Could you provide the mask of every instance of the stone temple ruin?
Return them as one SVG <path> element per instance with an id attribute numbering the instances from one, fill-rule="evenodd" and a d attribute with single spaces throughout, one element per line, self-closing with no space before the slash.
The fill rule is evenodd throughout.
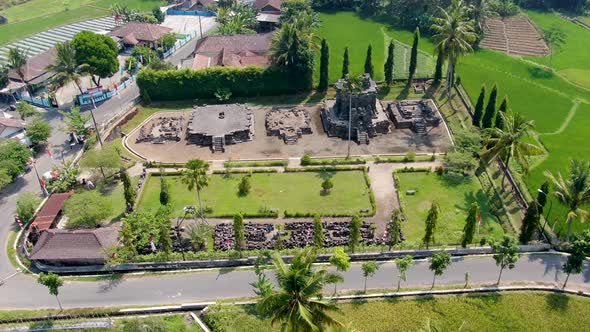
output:
<path id="1" fill-rule="evenodd" d="M 370 138 L 383 134 L 389 133 L 391 125 L 381 103 L 377 100 L 377 86 L 367 73 L 363 75 L 362 82 L 362 87 L 363 91 L 357 94 L 351 94 L 346 91 L 347 78 L 341 79 L 336 82 L 335 87 L 337 91 L 336 99 L 326 101 L 320 113 L 324 129 L 329 137 L 339 137 L 343 139 L 348 139 L 349 135 L 349 122 L 351 127 L 350 137 L 355 140 L 360 144 L 368 144 Z M 351 110 L 348 109 L 351 104 Z M 349 111 L 351 117 L 349 120 Z"/>
<path id="2" fill-rule="evenodd" d="M 266 131 L 268 136 L 277 136 L 283 139 L 285 144 L 296 144 L 299 138 L 300 138 L 305 134 L 312 134 L 311 122 L 311 118 L 308 111 L 303 109 L 287 109 L 275 108 L 266 113 L 265 120 Z"/>
<path id="3" fill-rule="evenodd" d="M 184 121 L 184 117 L 180 116 L 176 117 L 159 117 L 153 119 L 140 128 L 140 133 L 136 140 L 136 143 L 148 142 L 156 144 L 162 144 L 166 141 L 171 141 L 180 142 Z"/>
<path id="4" fill-rule="evenodd" d="M 186 136 L 187 143 L 191 143 L 210 147 L 213 152 L 219 151 L 224 153 L 226 144 L 234 144 L 252 140 L 253 132 L 253 116 L 250 110 L 246 105 L 238 104 L 223 105 L 195 106 L 189 118 Z"/>
<path id="5" fill-rule="evenodd" d="M 412 129 L 416 134 L 426 135 L 427 131 L 427 127 L 436 127 L 440 124 L 441 119 L 437 114 L 437 107 L 431 99 L 426 100 L 404 100 L 391 102 L 387 106 L 387 112 L 397 129 Z"/>

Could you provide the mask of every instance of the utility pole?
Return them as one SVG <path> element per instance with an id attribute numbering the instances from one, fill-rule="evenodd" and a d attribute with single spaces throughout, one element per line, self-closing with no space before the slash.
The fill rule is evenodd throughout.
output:
<path id="1" fill-rule="evenodd" d="M 202 37 L 202 30 L 201 19 L 201 15 L 198 15 L 199 25 L 200 32 L 199 39 L 203 38 Z"/>
<path id="2" fill-rule="evenodd" d="M 42 192 L 43 196 L 47 198 L 48 194 L 47 190 L 44 185 L 44 181 L 40 176 L 37 169 L 36 164 L 36 160 L 33 160 L 33 168 L 35 172 L 36 176 Z"/>
<path id="3" fill-rule="evenodd" d="M 93 109 L 90 110 L 90 111 L 94 126 L 97 138 L 101 148 L 103 147 L 103 143 L 101 137 L 100 138 L 100 133 L 97 125 L 93 111 Z M 96 109 L 96 107 L 95 102 L 93 97 L 91 97 L 93 108 Z"/>

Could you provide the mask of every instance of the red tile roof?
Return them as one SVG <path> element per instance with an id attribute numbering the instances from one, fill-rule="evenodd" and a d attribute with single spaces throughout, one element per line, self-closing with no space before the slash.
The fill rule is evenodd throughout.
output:
<path id="1" fill-rule="evenodd" d="M 130 41 L 134 40 L 148 42 L 154 42 L 160 40 L 163 36 L 165 34 L 172 31 L 172 29 L 167 27 L 161 26 L 156 24 L 137 22 L 130 22 L 126 24 L 116 28 L 110 33 L 110 35 Z"/>
<path id="2" fill-rule="evenodd" d="M 52 229 L 43 231 L 39 239 L 33 249 L 29 258 L 33 260 L 63 260 L 106 259 L 105 249 L 118 244 L 118 228 L 114 227 L 107 227 L 90 230 L 72 230 Z"/>
<path id="3" fill-rule="evenodd" d="M 280 12 L 282 3 L 282 0 L 256 0 L 255 4 L 255 8 L 259 11 L 270 12 Z M 264 8 L 269 6 L 271 7 L 275 10 L 268 10 L 268 8 Z"/>
<path id="4" fill-rule="evenodd" d="M 56 58 L 56 51 L 54 47 L 50 49 L 32 57 L 27 60 L 26 64 L 23 68 L 24 80 L 29 83 L 34 83 L 39 83 L 38 80 L 34 81 L 33 80 L 42 76 L 49 73 L 47 72 L 46 67 L 54 62 Z M 9 70 L 9 78 L 16 81 L 22 81 L 16 70 Z"/>
<path id="5" fill-rule="evenodd" d="M 31 228 L 35 227 L 39 231 L 46 230 L 52 227 L 55 220 L 58 215 L 61 211 L 66 200 L 72 195 L 72 191 L 67 193 L 60 193 L 52 194 L 48 199 L 41 209 L 37 214 L 32 224 L 31 223 Z"/>
<path id="6" fill-rule="evenodd" d="M 257 65 L 264 66 L 269 64 L 269 58 L 268 54 L 272 41 L 273 33 L 266 33 L 264 34 L 251 34 L 218 36 L 212 36 L 206 37 L 198 43 L 195 49 L 195 58 L 193 62 L 193 68 L 197 69 L 201 69 L 213 66 L 231 66 L 242 67 L 250 65 Z"/>

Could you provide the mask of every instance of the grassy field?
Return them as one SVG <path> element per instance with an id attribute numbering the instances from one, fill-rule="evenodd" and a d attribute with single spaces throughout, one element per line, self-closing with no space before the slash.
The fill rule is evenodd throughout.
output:
<path id="1" fill-rule="evenodd" d="M 5 25 L 0 26 L 0 45 L 8 43 L 25 37 L 29 35 L 66 24 L 98 17 L 110 15 L 110 6 L 116 3 L 120 5 L 126 5 L 134 9 L 145 11 L 149 11 L 154 7 L 165 3 L 160 0 L 81 0 L 71 1 L 67 11 L 66 11 L 62 0 L 33 0 L 23 4 L 9 8 L 1 12 L 0 14 L 8 18 L 9 23 Z"/>
<path id="2" fill-rule="evenodd" d="M 412 34 L 404 32 L 399 33 L 376 21 L 362 19 L 353 12 L 339 12 L 335 13 L 320 13 L 321 26 L 317 32 L 318 36 L 327 40 L 330 47 L 330 81 L 334 82 L 341 77 L 344 48 L 349 46 L 350 72 L 357 74 L 364 71 L 364 63 L 368 45 L 372 44 L 373 50 L 372 59 L 375 71 L 375 80 L 383 80 L 383 67 L 386 57 L 389 41 L 393 39 L 395 44 L 394 63 L 394 77 L 399 78 L 407 77 L 412 39 Z M 430 53 L 420 52 L 418 58 L 417 77 L 424 77 L 433 75 L 435 62 Z M 319 59 L 316 63 L 316 80 L 319 76 Z"/>
<path id="3" fill-rule="evenodd" d="M 447 244 L 460 244 L 463 229 L 468 210 L 473 202 L 477 202 L 481 208 L 482 221 L 480 232 L 474 239 L 474 243 L 479 243 L 480 237 L 486 237 L 487 239 L 498 238 L 504 233 L 501 226 L 489 210 L 488 198 L 482 190 L 480 184 L 476 178 L 467 177 L 440 176 L 435 173 L 419 172 L 421 173 L 396 173 L 396 177 L 401 203 L 407 218 L 402 225 L 402 229 L 407 241 L 416 244 L 420 243 L 424 234 L 425 222 L 427 214 L 432 202 L 438 203 L 441 210 L 435 236 L 436 243 Z M 406 195 L 406 190 L 417 190 L 416 195 Z"/>
<path id="4" fill-rule="evenodd" d="M 342 303 L 338 305 L 341 311 L 334 316 L 346 324 L 350 323 L 354 330 L 366 332 L 375 331 L 435 331 L 424 327 L 428 320 L 438 331 L 578 331 L 581 326 L 590 326 L 590 317 L 586 314 L 590 308 L 590 300 L 586 298 L 557 294 L 533 293 L 518 293 L 504 295 L 494 294 L 490 295 L 468 296 L 428 297 L 413 299 L 399 299 L 354 303 Z M 280 331 L 280 325 L 271 326 L 270 320 L 257 317 L 253 306 L 225 306 L 215 308 L 207 313 L 206 321 L 213 331 L 219 332 Z"/>
<path id="5" fill-rule="evenodd" d="M 251 193 L 247 196 L 238 196 L 238 183 L 244 175 L 234 174 L 229 178 L 219 175 L 212 175 L 209 180 L 209 185 L 203 191 L 202 195 L 203 205 L 212 209 L 212 215 L 231 215 L 239 212 L 250 213 L 257 213 L 263 208 L 277 208 L 281 211 L 318 213 L 322 214 L 339 213 L 356 214 L 361 208 L 371 208 L 369 197 L 369 190 L 366 185 L 362 171 L 340 171 L 331 173 L 311 172 L 287 173 L 259 173 L 251 175 Z M 197 204 L 197 196 L 195 192 L 189 192 L 178 176 L 167 176 L 173 210 L 179 214 L 184 206 Z M 159 177 L 155 176 L 149 179 L 144 188 L 138 207 L 148 209 L 156 209 L 159 205 L 160 182 Z M 326 176 L 331 176 L 334 186 L 330 194 L 324 195 L 320 194 L 322 180 Z"/>

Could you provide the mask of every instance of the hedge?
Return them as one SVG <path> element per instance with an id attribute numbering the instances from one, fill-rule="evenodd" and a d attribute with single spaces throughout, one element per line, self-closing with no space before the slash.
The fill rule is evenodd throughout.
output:
<path id="1" fill-rule="evenodd" d="M 228 67 L 211 67 L 206 69 L 196 70 L 188 69 L 156 71 L 148 68 L 141 70 L 137 77 L 137 83 L 142 95 L 148 94 L 152 101 L 182 100 L 200 98 L 215 98 L 216 91 L 221 87 L 230 90 L 232 97 L 248 97 L 289 94 L 312 89 L 312 82 L 296 76 L 284 69 L 273 67 L 265 67 L 249 66 L 244 68 Z"/>
<path id="2" fill-rule="evenodd" d="M 228 171 L 227 169 L 221 170 L 215 170 L 214 169 L 213 174 L 228 174 L 226 173 L 235 174 L 241 174 L 262 173 L 276 173 L 279 171 L 276 169 L 259 168 L 257 169 L 232 169 Z"/>
<path id="3" fill-rule="evenodd" d="M 224 162 L 224 167 L 229 168 L 227 167 L 232 167 L 236 168 L 241 167 L 261 167 L 268 166 L 283 167 L 288 165 L 288 161 L 286 160 L 264 160 L 262 161 L 228 161 Z"/>
<path id="4" fill-rule="evenodd" d="M 365 166 L 324 166 L 322 167 L 297 168 L 293 167 L 285 167 L 285 172 L 320 172 L 341 171 L 356 171 L 360 170 L 363 171 L 367 171 L 367 167 Z"/>
<path id="5" fill-rule="evenodd" d="M 366 164 L 366 160 L 361 158 L 348 158 L 350 159 L 342 158 L 309 158 L 311 159 L 301 158 L 301 166 L 310 166 L 333 165 L 333 166 L 340 165 L 359 165 Z"/>

